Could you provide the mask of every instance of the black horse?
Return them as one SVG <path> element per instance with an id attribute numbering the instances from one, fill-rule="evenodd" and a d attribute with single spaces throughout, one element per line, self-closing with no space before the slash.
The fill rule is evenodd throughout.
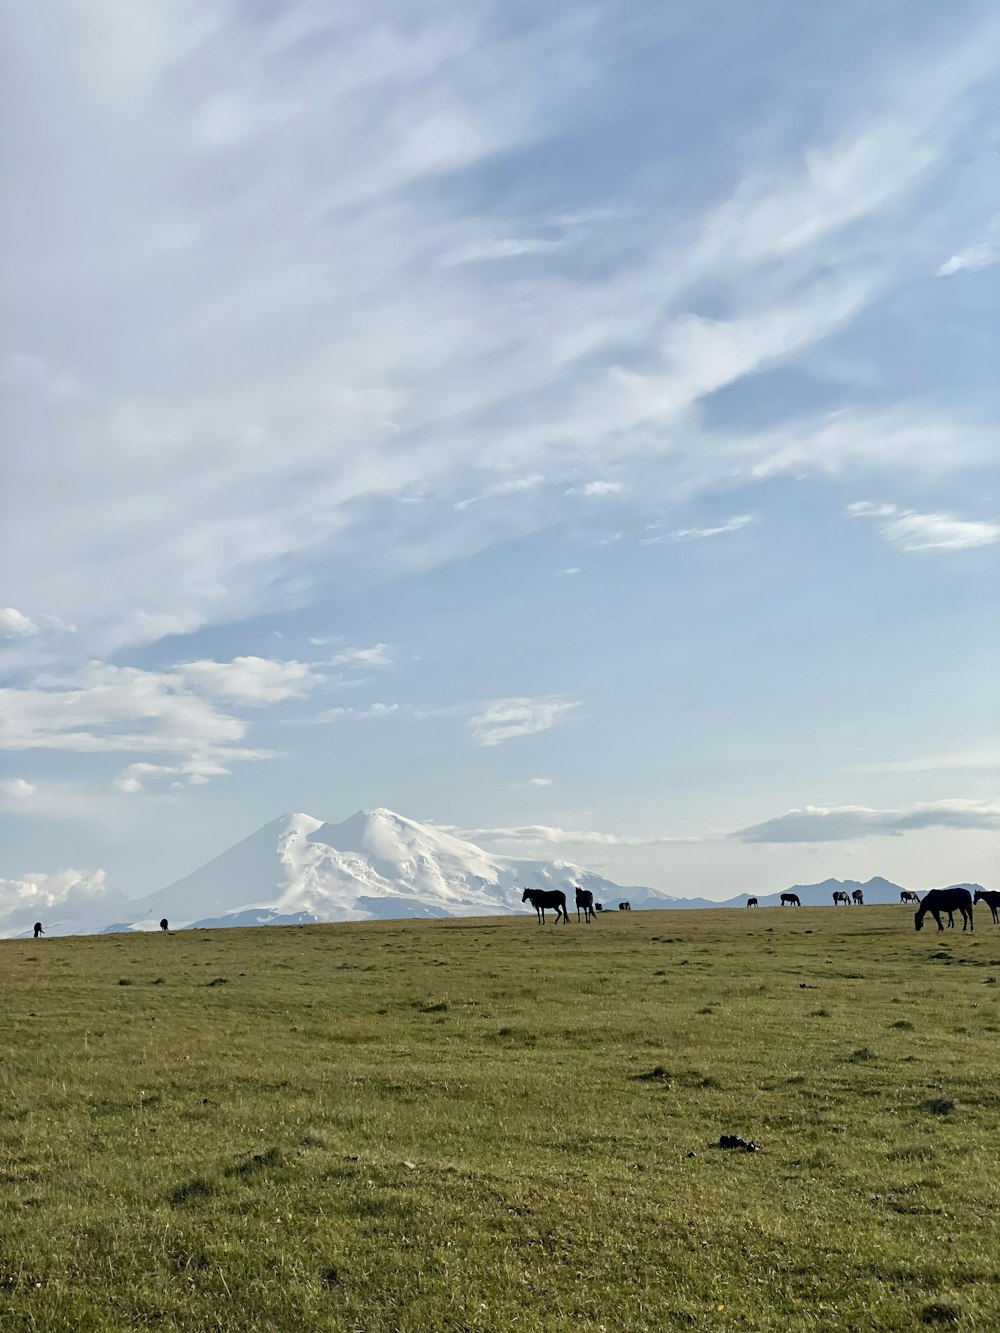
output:
<path id="1" fill-rule="evenodd" d="M 933 917 L 940 932 L 944 929 L 941 919 L 942 912 L 951 914 L 957 911 L 961 913 L 963 922 L 963 930 L 973 930 L 973 900 L 970 891 L 960 886 L 952 886 L 947 888 L 928 891 L 915 914 L 915 928 L 918 932 L 922 929 L 924 916 L 929 912 Z"/>
<path id="2" fill-rule="evenodd" d="M 755 907 L 753 908 L 759 907 L 759 905 L 757 897 L 750 896 L 747 901 L 746 906 L 748 908 Z"/>
<path id="3" fill-rule="evenodd" d="M 985 902 L 989 908 L 994 923 L 1000 923 L 1000 915 L 998 915 L 998 909 L 1000 909 L 1000 892 L 985 890 L 977 890 L 972 901 L 974 905 L 980 902 Z"/>
<path id="4" fill-rule="evenodd" d="M 630 902 L 627 901 L 618 903 L 618 910 L 623 911 L 630 911 L 631 907 Z"/>
<path id="5" fill-rule="evenodd" d="M 36 940 L 44 933 L 42 923 L 40 922 L 35 922 L 33 929 L 33 936 Z"/>
<path id="6" fill-rule="evenodd" d="M 522 902 L 530 901 L 536 912 L 537 919 L 539 924 L 544 924 L 545 918 L 545 910 L 550 907 L 555 909 L 555 922 L 558 922 L 561 914 L 564 924 L 568 922 L 568 917 L 565 892 L 558 890 L 541 890 L 525 888 L 522 897 Z"/>
<path id="7" fill-rule="evenodd" d="M 160 919 L 159 926 L 162 932 L 167 932 L 169 925 L 167 918 Z"/>
<path id="8" fill-rule="evenodd" d="M 902 890 L 900 894 L 900 903 L 914 903 L 919 904 L 920 900 L 919 895 L 912 891 L 906 890 Z"/>
<path id="9" fill-rule="evenodd" d="M 579 923 L 581 918 L 580 915 L 582 909 L 587 924 L 590 924 L 592 918 L 595 910 L 592 892 L 581 888 L 580 886 L 575 886 L 575 901 Z"/>
<path id="10" fill-rule="evenodd" d="M 787 905 L 798 907 L 802 906 L 800 899 L 797 894 L 789 892 L 785 892 L 780 894 L 780 906 L 783 907 Z"/>

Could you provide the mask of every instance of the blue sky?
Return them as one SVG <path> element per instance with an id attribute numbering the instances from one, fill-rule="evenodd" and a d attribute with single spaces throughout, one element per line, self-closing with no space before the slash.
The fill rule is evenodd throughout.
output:
<path id="1" fill-rule="evenodd" d="M 232 3 L 5 5 L 13 52 L 3 152 L 11 199 L 2 254 L 4 428 L 0 906 L 115 888 L 131 895 L 161 887 L 286 809 L 337 820 L 377 804 L 463 830 L 490 849 L 578 860 L 622 881 L 718 897 L 816 878 L 884 874 L 914 886 L 997 878 L 999 810 L 997 373 L 1000 254 L 998 23 L 989 3 L 697 4 Z"/>

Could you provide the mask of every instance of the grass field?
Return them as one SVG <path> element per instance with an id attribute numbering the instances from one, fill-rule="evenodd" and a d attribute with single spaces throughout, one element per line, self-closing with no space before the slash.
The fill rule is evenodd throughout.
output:
<path id="1" fill-rule="evenodd" d="M 1000 1171 L 1000 931 L 980 912 L 977 934 L 914 932 L 907 908 L 606 914 L 595 926 L 536 927 L 534 917 L 55 939 L 0 943 L 0 1330 L 365 1331 L 528 1330 L 1000 1328 Z M 724 1132 L 758 1140 L 755 1155 L 711 1147 Z"/>

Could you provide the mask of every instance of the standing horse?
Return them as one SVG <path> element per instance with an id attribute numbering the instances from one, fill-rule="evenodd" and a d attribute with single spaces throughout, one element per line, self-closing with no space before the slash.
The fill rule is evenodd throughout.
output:
<path id="1" fill-rule="evenodd" d="M 575 886 L 575 901 L 579 924 L 580 920 L 580 913 L 582 908 L 585 915 L 586 923 L 590 924 L 594 911 L 593 893 L 578 886 Z"/>
<path id="2" fill-rule="evenodd" d="M 780 896 L 780 906 L 783 907 L 787 905 L 798 907 L 802 906 L 800 899 L 797 894 L 789 892 L 783 892 Z"/>
<path id="3" fill-rule="evenodd" d="M 623 911 L 631 911 L 631 906 L 629 902 L 625 901 L 618 904 L 618 910 Z"/>
<path id="4" fill-rule="evenodd" d="M 952 886 L 944 889 L 930 890 L 924 897 L 915 915 L 915 930 L 920 931 L 923 925 L 923 919 L 928 912 L 933 916 L 939 931 L 943 930 L 941 915 L 944 911 L 950 915 L 956 911 L 961 913 L 963 921 L 963 930 L 973 930 L 973 900 L 970 891 L 960 886 Z"/>
<path id="5" fill-rule="evenodd" d="M 44 932 L 43 927 L 41 922 L 35 922 L 33 928 L 33 937 L 36 939 L 40 937 Z"/>
<path id="6" fill-rule="evenodd" d="M 162 932 L 167 932 L 169 927 L 169 923 L 167 918 L 162 918 L 159 923 L 159 926 Z"/>
<path id="7" fill-rule="evenodd" d="M 751 896 L 753 897 L 748 897 L 746 905 L 747 908 L 755 908 L 759 907 L 758 898 Z"/>
<path id="8" fill-rule="evenodd" d="M 998 915 L 998 908 L 1000 908 L 1000 892 L 984 890 L 977 890 L 972 901 L 974 905 L 980 902 L 985 902 L 989 908 L 994 923 L 1000 923 L 1000 915 Z"/>
<path id="9" fill-rule="evenodd" d="M 900 903 L 914 903 L 919 904 L 920 898 L 915 892 L 907 890 L 902 890 L 900 894 Z"/>
<path id="10" fill-rule="evenodd" d="M 833 902 L 835 907 L 841 903 L 846 906 L 850 906 L 850 897 L 846 891 L 833 891 Z"/>
<path id="11" fill-rule="evenodd" d="M 864 904 L 864 899 L 862 890 L 860 888 L 853 890 L 851 897 L 854 905 L 861 906 Z"/>
<path id="12" fill-rule="evenodd" d="M 544 925 L 545 917 L 545 909 L 550 908 L 555 908 L 555 923 L 559 922 L 560 914 L 564 924 L 568 922 L 568 916 L 566 904 L 566 894 L 561 890 L 541 890 L 525 888 L 522 897 L 522 902 L 530 901 L 535 910 L 538 923 Z"/>

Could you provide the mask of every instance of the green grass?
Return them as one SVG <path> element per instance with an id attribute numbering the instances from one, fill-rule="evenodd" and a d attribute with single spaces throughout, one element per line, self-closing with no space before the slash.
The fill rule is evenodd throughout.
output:
<path id="1" fill-rule="evenodd" d="M 113 1331 L 140 1329 L 277 1333 L 433 1333 L 437 1330 L 896 1330 L 1000 1327 L 1000 1173 L 997 1169 L 1000 931 L 981 920 L 977 935 L 914 933 L 907 909 L 605 914 L 594 926 L 536 927 L 533 918 L 284 928 L 0 943 L 0 1330 Z M 756 1155 L 712 1148 L 722 1133 L 760 1142 Z"/>

